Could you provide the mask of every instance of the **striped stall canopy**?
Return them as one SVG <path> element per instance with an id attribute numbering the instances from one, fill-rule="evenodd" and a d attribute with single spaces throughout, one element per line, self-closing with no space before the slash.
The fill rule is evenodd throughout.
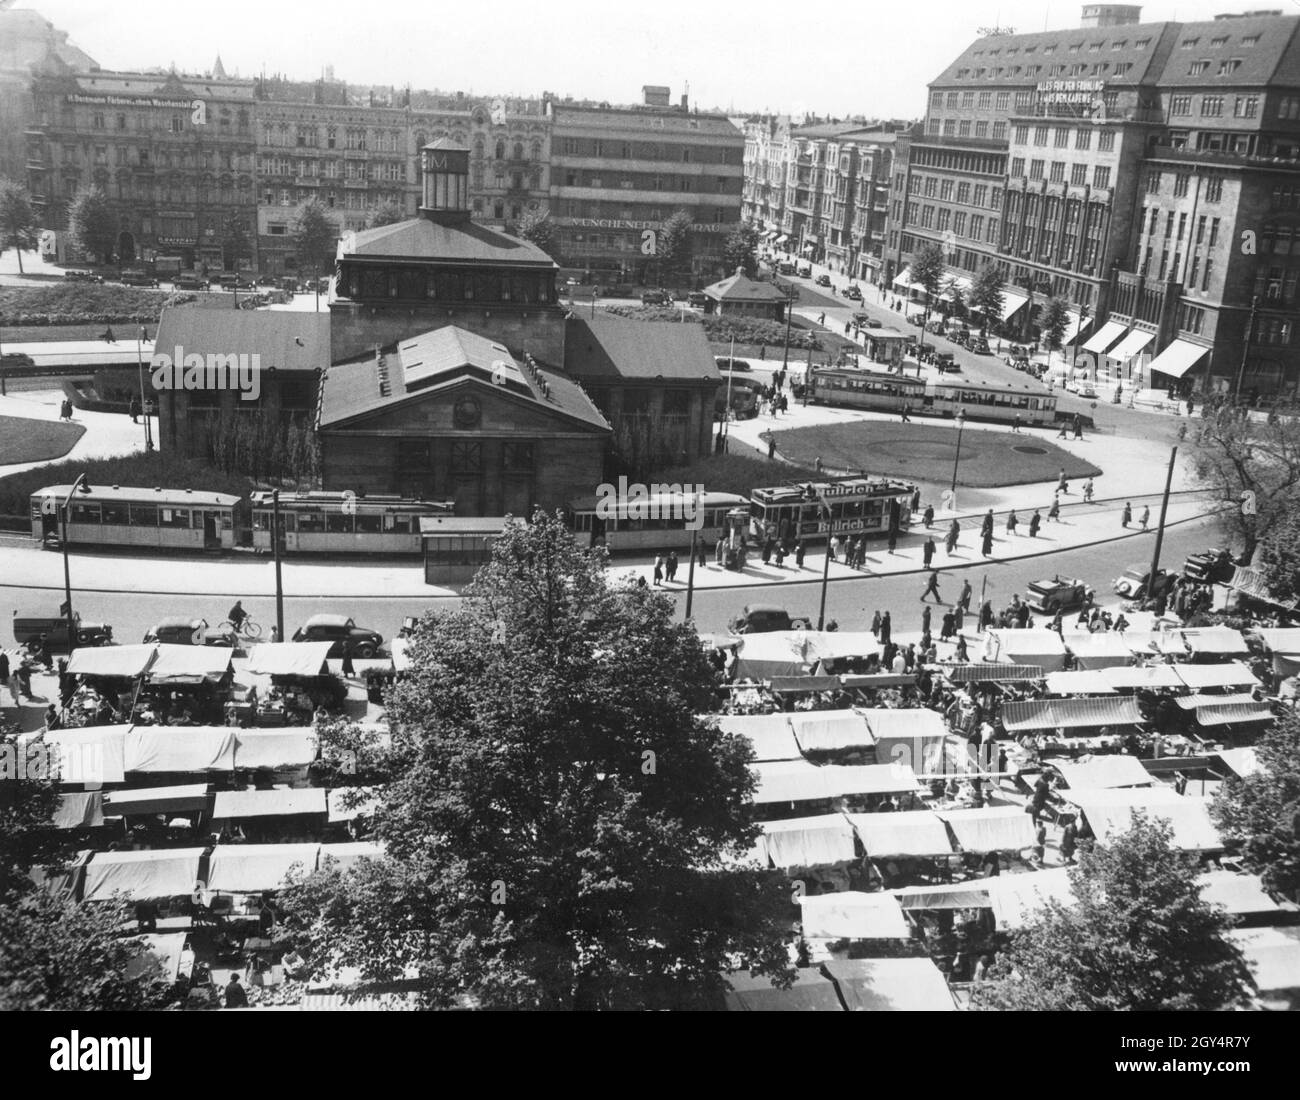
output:
<path id="1" fill-rule="evenodd" d="M 1009 732 L 1028 730 L 1063 728 L 1069 729 L 1108 726 L 1122 726 L 1139 725 L 1145 721 L 1135 701 L 1130 698 L 1114 698 L 1102 697 L 1009 701 L 1002 706 L 1002 717 L 1005 729 Z"/>

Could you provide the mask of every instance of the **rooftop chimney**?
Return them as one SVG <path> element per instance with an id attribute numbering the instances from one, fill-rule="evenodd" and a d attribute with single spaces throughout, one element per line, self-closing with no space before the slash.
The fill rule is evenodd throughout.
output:
<path id="1" fill-rule="evenodd" d="M 1081 28 L 1100 28 L 1140 24 L 1142 5 L 1122 4 L 1087 4 L 1082 7 Z"/>

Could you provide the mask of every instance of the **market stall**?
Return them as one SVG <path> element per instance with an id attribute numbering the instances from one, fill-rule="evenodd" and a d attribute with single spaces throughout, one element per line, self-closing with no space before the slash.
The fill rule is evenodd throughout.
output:
<path id="1" fill-rule="evenodd" d="M 805 938 L 868 940 L 905 940 L 911 938 L 911 930 L 894 895 L 882 892 L 845 891 L 818 895 L 802 895 L 797 899 L 802 911 L 801 922 Z"/>
<path id="2" fill-rule="evenodd" d="M 722 731 L 746 737 L 753 745 L 756 761 L 800 760 L 802 756 L 786 714 L 724 715 L 717 719 L 718 726 Z"/>
<path id="3" fill-rule="evenodd" d="M 851 862 L 856 858 L 853 828 L 841 813 L 765 822 L 763 828 L 767 855 L 775 867 L 786 870 L 793 868 L 810 868 Z"/>
<path id="4" fill-rule="evenodd" d="M 774 986 L 770 977 L 753 975 L 743 972 L 724 975 L 724 1002 L 727 1011 L 844 1011 L 835 984 L 814 969 L 799 969 L 791 989 L 780 989 Z"/>
<path id="5" fill-rule="evenodd" d="M 127 772 L 148 773 L 191 773 L 207 771 L 234 771 L 235 731 L 225 726 L 190 727 L 134 726 L 126 736 L 124 768 Z"/>
<path id="6" fill-rule="evenodd" d="M 953 853 L 952 843 L 942 820 L 933 811 L 917 811 L 880 813 L 852 813 L 845 815 L 859 838 L 868 858 L 875 860 L 947 857 Z"/>
<path id="7" fill-rule="evenodd" d="M 1069 791 L 1063 792 L 1062 798 L 1080 808 L 1098 841 L 1103 841 L 1132 827 L 1134 812 L 1141 812 L 1151 819 L 1167 819 L 1172 829 L 1172 842 L 1175 847 L 1188 851 L 1218 851 L 1224 847 L 1222 838 L 1209 816 L 1209 800 L 1201 797 L 1181 796 L 1167 787 Z"/>
<path id="8" fill-rule="evenodd" d="M 305 876 L 316 871 L 321 846 L 316 843 L 283 843 L 279 844 L 253 844 L 217 845 L 210 854 L 207 888 L 210 893 L 254 893 L 275 890 L 283 886 L 290 871 L 296 868 Z"/>
<path id="9" fill-rule="evenodd" d="M 1022 807 L 1013 805 L 962 809 L 939 809 L 935 814 L 951 831 L 959 850 L 964 853 L 1017 852 L 1030 848 L 1035 842 L 1033 825 Z"/>
<path id="10" fill-rule="evenodd" d="M 116 893 L 123 893 L 129 901 L 152 900 L 192 895 L 200 878 L 200 864 L 205 853 L 203 848 L 170 849 L 95 853 L 85 867 L 83 889 L 83 901 L 110 901 Z"/>
<path id="11" fill-rule="evenodd" d="M 1120 754 L 1097 756 L 1085 762 L 1074 763 L 1052 760 L 1052 765 L 1061 775 L 1070 790 L 1078 791 L 1152 786 L 1155 780 L 1136 757 Z"/>
<path id="12" fill-rule="evenodd" d="M 874 959 L 833 960 L 823 964 L 824 969 L 834 982 L 849 1011 L 901 1011 L 910 1012 L 955 1011 L 956 1005 L 943 974 L 929 958 Z"/>

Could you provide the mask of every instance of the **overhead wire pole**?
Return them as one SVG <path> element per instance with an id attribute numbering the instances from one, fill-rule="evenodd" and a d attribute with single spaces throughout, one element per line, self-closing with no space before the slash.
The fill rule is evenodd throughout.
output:
<path id="1" fill-rule="evenodd" d="M 831 540 L 834 534 L 833 527 L 833 519 L 831 509 L 824 496 L 819 490 L 814 488 L 813 491 L 820 503 L 827 520 L 827 535 L 823 574 L 821 586 L 820 601 L 818 621 L 818 631 L 825 630 L 825 612 L 828 588 L 829 572 L 829 567 L 831 556 Z"/>
<path id="2" fill-rule="evenodd" d="M 1162 547 L 1163 537 L 1175 463 L 1178 448 L 1175 444 L 1171 449 L 1165 488 L 1162 499 L 1159 519 L 1151 563 L 1147 591 L 1149 596 L 1155 585 Z"/>
<path id="3" fill-rule="evenodd" d="M 697 545 L 698 527 L 692 527 L 690 549 L 690 561 L 688 567 L 688 585 L 684 617 L 686 622 L 690 622 L 692 617 L 694 575 L 697 552 Z M 702 496 L 697 488 L 696 497 L 695 517 L 702 516 Z"/>
<path id="4" fill-rule="evenodd" d="M 280 490 L 277 488 L 272 491 L 273 517 L 272 523 L 273 529 L 272 545 L 274 552 L 275 584 L 276 592 L 276 613 L 278 641 L 285 642 L 284 625 L 284 606 L 281 559 L 282 558 L 281 541 L 283 537 L 281 522 L 280 503 Z"/>
<path id="5" fill-rule="evenodd" d="M 70 566 L 68 544 L 68 519 L 72 500 L 78 489 L 86 481 L 86 473 L 81 473 L 73 484 L 64 502 L 62 513 L 61 547 L 63 559 L 65 579 L 65 603 L 63 609 L 66 623 L 68 651 L 70 657 L 75 647 L 76 641 L 70 579 Z"/>

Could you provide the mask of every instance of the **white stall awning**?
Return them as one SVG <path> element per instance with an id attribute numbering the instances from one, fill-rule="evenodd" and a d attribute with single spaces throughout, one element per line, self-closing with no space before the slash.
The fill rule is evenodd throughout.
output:
<path id="1" fill-rule="evenodd" d="M 1119 344 L 1107 353 L 1107 357 L 1120 362 L 1125 362 L 1142 352 L 1154 339 L 1155 334 L 1138 329 L 1132 329 Z"/>
<path id="2" fill-rule="evenodd" d="M 130 729 L 129 725 L 113 725 L 51 731 L 46 733 L 43 738 L 51 753 L 51 769 L 62 783 L 79 784 L 90 787 L 107 783 L 120 783 L 124 780 L 126 739 Z"/>
<path id="3" fill-rule="evenodd" d="M 802 910 L 802 930 L 805 937 L 839 939 L 910 939 L 910 929 L 895 896 L 882 892 L 845 891 L 818 895 L 801 895 L 798 900 Z"/>
<path id="4" fill-rule="evenodd" d="M 867 723 L 861 715 L 850 710 L 826 712 L 792 712 L 788 716 L 796 741 L 803 752 L 874 748 L 876 739 Z"/>
<path id="5" fill-rule="evenodd" d="M 105 797 L 106 813 L 119 816 L 194 812 L 206 810 L 210 789 L 208 784 L 191 784 L 187 785 L 128 789 L 108 792 Z"/>
<path id="6" fill-rule="evenodd" d="M 1153 374 L 1158 372 L 1172 378 L 1181 378 L 1210 351 L 1209 347 L 1176 339 L 1155 357 L 1149 365 L 1149 369 Z"/>
<path id="7" fill-rule="evenodd" d="M 1071 696 L 1102 695 L 1112 694 L 1116 691 L 1098 670 L 1075 670 L 1047 674 L 1045 681 L 1047 695 Z"/>
<path id="8" fill-rule="evenodd" d="M 1223 839 L 1209 818 L 1209 799 L 1178 795 L 1169 787 L 1151 787 L 1077 791 L 1071 790 L 1063 793 L 1063 797 L 1080 808 L 1086 815 L 1095 835 L 1102 842 L 1117 834 L 1127 832 L 1132 826 L 1134 811 L 1140 812 L 1153 819 L 1162 818 L 1170 822 L 1173 833 L 1172 843 L 1175 847 L 1190 851 L 1218 850 L 1223 848 Z"/>
<path id="9" fill-rule="evenodd" d="M 300 728 L 244 729 L 237 731 L 235 740 L 234 763 L 235 768 L 278 768 L 301 767 L 311 764 L 317 759 L 319 744 L 315 731 L 309 727 Z"/>
<path id="10" fill-rule="evenodd" d="M 145 672 L 155 658 L 157 647 L 153 644 L 130 645 L 79 648 L 74 651 L 65 670 L 68 674 L 128 678 L 134 678 Z"/>
<path id="11" fill-rule="evenodd" d="M 212 646 L 174 645 L 163 644 L 158 646 L 157 656 L 148 671 L 149 682 L 158 685 L 181 684 L 198 684 L 210 681 L 219 681 L 230 671 L 233 649 Z"/>
<path id="12" fill-rule="evenodd" d="M 123 892 L 130 901 L 148 900 L 192 895 L 196 887 L 203 848 L 174 849 L 96 853 L 85 867 L 84 901 L 108 901 L 116 892 Z"/>
<path id="13" fill-rule="evenodd" d="M 381 859 L 385 854 L 386 849 L 383 843 L 378 841 L 358 841 L 329 844 L 322 844 L 318 864 L 321 869 L 325 869 L 327 859 L 336 862 L 340 869 L 345 869 L 360 859 Z"/>
<path id="14" fill-rule="evenodd" d="M 1067 326 L 1062 339 L 1062 345 L 1068 345 L 1077 341 L 1081 335 L 1091 324 L 1093 320 L 1092 316 L 1084 317 L 1079 313 L 1074 311 L 1067 311 Z"/>
<path id="15" fill-rule="evenodd" d="M 236 730 L 228 727 L 195 727 L 137 726 L 132 728 L 125 741 L 125 770 L 129 772 L 158 773 L 181 773 L 213 770 L 233 772 Z"/>
<path id="16" fill-rule="evenodd" d="M 1136 757 L 1120 754 L 1098 756 L 1089 761 L 1080 763 L 1055 762 L 1054 766 L 1061 773 L 1071 791 L 1152 786 L 1153 777 Z"/>
<path id="17" fill-rule="evenodd" d="M 1007 321 L 1026 305 L 1029 297 L 1009 290 L 1003 290 L 1002 299 L 1001 320 Z"/>
<path id="18" fill-rule="evenodd" d="M 977 853 L 1004 851 L 1018 851 L 1032 846 L 1035 842 L 1033 824 L 1021 805 L 938 811 L 938 816 L 951 828 L 961 851 Z"/>
<path id="19" fill-rule="evenodd" d="M 314 676 L 328 672 L 326 661 L 331 646 L 329 642 L 262 643 L 252 647 L 249 654 L 247 669 L 251 674 Z"/>
<path id="20" fill-rule="evenodd" d="M 209 858 L 209 875 L 207 886 L 210 891 L 231 893 L 275 890 L 284 885 L 286 877 L 293 865 L 300 865 L 301 874 L 309 875 L 315 872 L 321 845 L 313 843 L 217 845 Z"/>
<path id="21" fill-rule="evenodd" d="M 934 812 L 926 810 L 903 812 L 856 813 L 846 815 L 860 838 L 867 855 L 873 859 L 896 858 L 920 858 L 951 855 L 954 849 L 943 822 Z"/>
<path id="22" fill-rule="evenodd" d="M 1099 354 L 1104 352 L 1118 341 L 1127 329 L 1126 323 L 1115 321 L 1108 321 L 1084 344 L 1082 350 Z"/>
<path id="23" fill-rule="evenodd" d="M 824 866 L 855 860 L 854 831 L 844 814 L 825 815 L 762 823 L 767 853 L 773 864 L 779 868 Z"/>
<path id="24" fill-rule="evenodd" d="M 718 720 L 720 730 L 747 738 L 753 746 L 756 761 L 771 761 L 800 760 L 802 755 L 785 713 L 774 714 L 734 715 L 721 716 Z"/>
<path id="25" fill-rule="evenodd" d="M 218 791 L 214 796 L 212 818 L 224 820 L 260 817 L 278 817 L 305 814 L 325 814 L 327 810 L 326 791 L 322 788 L 305 788 L 301 789 L 285 789 L 229 791 Z"/>
<path id="26" fill-rule="evenodd" d="M 1183 684 L 1196 691 L 1206 688 L 1217 687 L 1248 686 L 1252 688 L 1259 685 L 1258 679 L 1246 665 L 1238 660 L 1225 663 L 1211 664 L 1196 664 L 1182 663 L 1171 666 Z"/>
<path id="27" fill-rule="evenodd" d="M 1066 868 L 1054 868 L 1035 872 L 996 876 L 988 880 L 990 897 L 997 926 L 1000 930 L 1011 930 L 1024 927 L 1051 900 L 1059 901 L 1063 906 L 1071 906 L 1076 902 Z"/>
<path id="28" fill-rule="evenodd" d="M 944 976 L 930 958 L 868 959 L 835 959 L 824 964 L 849 1010 L 870 1012 L 891 1011 L 913 1012 L 956 1011 L 956 1005 Z"/>

